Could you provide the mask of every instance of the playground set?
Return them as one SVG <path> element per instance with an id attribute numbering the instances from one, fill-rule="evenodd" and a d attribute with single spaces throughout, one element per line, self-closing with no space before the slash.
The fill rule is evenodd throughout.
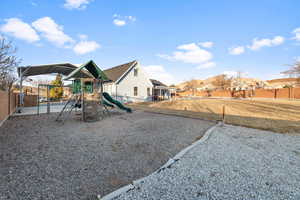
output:
<path id="1" fill-rule="evenodd" d="M 105 114 L 109 114 L 109 108 L 113 108 L 117 107 L 131 114 L 131 109 L 125 106 L 120 102 L 114 99 L 107 93 L 103 91 L 103 82 L 109 80 L 109 79 L 101 69 L 96 65 L 94 61 L 90 60 L 90 61 L 78 67 L 68 63 L 60 64 L 45 65 L 21 67 L 18 68 L 18 72 L 20 79 L 20 110 L 22 110 L 23 100 L 22 81 L 26 79 L 29 75 L 30 76 L 55 73 L 64 75 L 65 76 L 64 80 L 72 81 L 71 89 L 72 93 L 57 116 L 56 121 L 61 121 L 65 120 L 67 116 L 71 114 L 72 111 L 77 110 L 81 111 L 81 119 L 86 122 L 98 121 L 104 118 Z M 39 84 L 38 89 L 38 101 L 37 114 L 39 114 L 39 106 L 40 92 L 39 94 L 40 87 L 47 87 L 47 113 L 50 113 L 49 100 L 49 89 L 55 87 L 65 87 L 63 86 L 58 86 Z"/>

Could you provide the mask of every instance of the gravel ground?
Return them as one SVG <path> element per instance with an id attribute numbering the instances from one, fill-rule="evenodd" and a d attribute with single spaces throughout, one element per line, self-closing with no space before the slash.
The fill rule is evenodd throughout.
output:
<path id="1" fill-rule="evenodd" d="M 54 121 L 56 114 L 36 116 L 15 117 L 5 122 L 0 130 L 0 199 L 20 199 L 24 200 L 43 199 L 96 199 L 96 194 L 104 195 L 128 184 L 132 181 L 145 176 L 153 172 L 182 149 L 201 137 L 205 131 L 215 123 L 211 122 L 136 111 L 131 114 L 115 113 L 101 121 L 94 123 L 84 123 L 75 118 L 70 118 L 63 124 Z"/>
<path id="2" fill-rule="evenodd" d="M 190 200 L 198 199 L 201 200 L 229 200 L 236 199 L 240 200 L 251 199 L 268 200 L 272 199 L 277 200 L 286 199 L 300 200 L 300 135 L 286 135 L 246 128 L 230 126 L 217 127 L 205 142 L 196 146 L 170 167 L 158 173 L 154 173 L 147 177 L 143 182 L 139 184 L 133 189 L 115 199 L 131 199 L 135 200 L 139 199 Z"/>

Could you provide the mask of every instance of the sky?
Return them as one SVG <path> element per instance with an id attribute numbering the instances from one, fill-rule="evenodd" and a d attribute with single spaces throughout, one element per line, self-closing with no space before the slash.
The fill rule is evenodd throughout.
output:
<path id="1" fill-rule="evenodd" d="M 0 34 L 12 41 L 17 48 L 17 56 L 22 59 L 21 66 L 68 62 L 78 65 L 93 59 L 102 70 L 137 59 L 150 77 L 160 80 L 168 84 L 177 83 L 191 79 L 202 79 L 219 74 L 234 75 L 238 70 L 246 76 L 264 80 L 282 77 L 281 72 L 289 68 L 291 64 L 300 59 L 300 0 L 253 0 L 249 1 L 231 0 L 153 0 L 149 1 L 133 0 L 24 0 L 2 0 L 0 8 Z"/>

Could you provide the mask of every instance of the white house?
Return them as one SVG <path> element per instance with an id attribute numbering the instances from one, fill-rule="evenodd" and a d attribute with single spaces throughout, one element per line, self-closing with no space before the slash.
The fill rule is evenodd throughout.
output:
<path id="1" fill-rule="evenodd" d="M 128 63 L 117 66 L 103 71 L 107 76 L 111 80 L 104 82 L 103 87 L 103 91 L 109 93 L 110 95 L 118 100 L 126 102 L 148 101 L 152 100 L 152 92 L 154 87 L 151 81 L 144 72 L 140 65 L 137 61 L 133 61 Z"/>

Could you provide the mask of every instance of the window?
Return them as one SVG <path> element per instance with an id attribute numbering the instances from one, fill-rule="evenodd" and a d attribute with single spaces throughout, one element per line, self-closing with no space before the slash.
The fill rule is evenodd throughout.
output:
<path id="1" fill-rule="evenodd" d="M 136 67 L 134 70 L 134 76 L 138 76 L 138 69 Z"/>
<path id="2" fill-rule="evenodd" d="M 147 88 L 147 96 L 151 96 L 150 89 L 151 88 Z"/>
<path id="3" fill-rule="evenodd" d="M 85 82 L 85 92 L 89 93 L 93 93 L 93 82 L 87 81 L 89 82 Z"/>
<path id="4" fill-rule="evenodd" d="M 134 96 L 137 96 L 138 94 L 138 87 L 134 87 Z"/>

